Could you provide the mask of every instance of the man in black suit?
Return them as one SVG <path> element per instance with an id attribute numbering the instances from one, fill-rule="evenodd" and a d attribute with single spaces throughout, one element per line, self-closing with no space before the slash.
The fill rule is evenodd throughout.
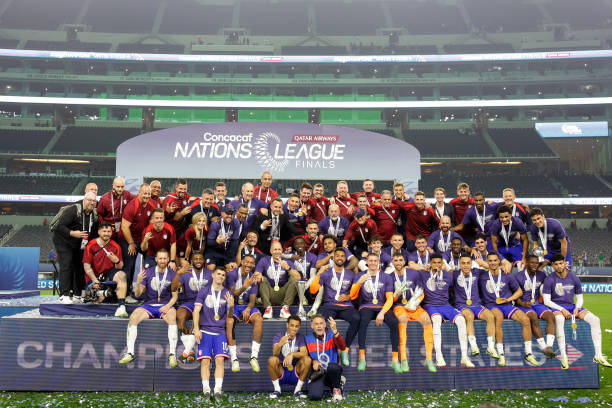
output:
<path id="1" fill-rule="evenodd" d="M 281 198 L 276 198 L 271 201 L 269 208 L 270 210 L 268 214 L 259 213 L 253 227 L 257 229 L 260 237 L 257 246 L 264 254 L 269 254 L 270 246 L 272 240 L 277 239 L 283 244 L 293 237 L 299 235 L 299 231 L 290 223 L 287 214 L 283 213 L 283 204 Z"/>

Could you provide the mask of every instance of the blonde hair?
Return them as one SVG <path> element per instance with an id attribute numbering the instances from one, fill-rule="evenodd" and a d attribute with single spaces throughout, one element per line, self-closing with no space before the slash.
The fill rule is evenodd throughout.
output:
<path id="1" fill-rule="evenodd" d="M 194 214 L 192 218 L 192 222 L 191 225 L 193 228 L 195 232 L 196 236 L 196 240 L 200 240 L 200 238 L 201 232 L 197 226 L 197 223 L 203 218 L 205 222 L 204 229 L 206 229 L 207 215 L 203 212 L 199 212 L 195 214 Z"/>

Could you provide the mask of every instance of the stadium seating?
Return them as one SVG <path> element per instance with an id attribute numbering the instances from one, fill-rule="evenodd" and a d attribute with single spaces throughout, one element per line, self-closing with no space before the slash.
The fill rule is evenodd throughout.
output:
<path id="1" fill-rule="evenodd" d="M 0 224 L 0 238 L 2 238 L 12 227 L 12 225 L 8 225 Z"/>
<path id="2" fill-rule="evenodd" d="M 51 2 L 41 2 L 37 0 L 22 0 L 9 3 L 8 7 L 2 16 L 0 27 L 14 29 L 57 30 L 60 24 L 73 21 L 81 7 L 83 1 L 79 0 L 59 0 Z"/>
<path id="3" fill-rule="evenodd" d="M 526 129 L 508 128 L 504 129 L 494 128 L 489 128 L 488 132 L 495 143 L 505 155 L 509 156 L 528 155 L 540 155 L 553 156 L 555 155 L 535 130 L 530 128 Z"/>
<path id="4" fill-rule="evenodd" d="M 610 17 L 612 14 L 612 7 L 604 0 L 583 0 L 579 2 L 571 0 L 557 0 L 552 3 L 544 3 L 544 6 L 557 23 L 569 23 L 573 29 L 594 29 L 598 27 L 604 27 L 610 23 Z"/>
<path id="5" fill-rule="evenodd" d="M 308 4 L 305 2 L 289 2 L 271 3 L 268 1 L 255 0 L 241 3 L 240 16 L 240 26 L 249 29 L 252 35 L 305 35 L 308 31 Z"/>
<path id="6" fill-rule="evenodd" d="M 608 189 L 603 183 L 594 176 L 590 175 L 570 175 L 566 176 L 561 176 L 557 177 L 562 184 L 567 189 L 569 196 L 592 197 L 604 196 L 608 197 L 612 196 L 612 190 Z"/>
<path id="7" fill-rule="evenodd" d="M 6 175 L 0 177 L 0 193 L 9 194 L 39 194 L 62 195 L 70 195 L 80 180 L 78 177 L 62 176 L 26 176 Z"/>
<path id="8" fill-rule="evenodd" d="M 85 127 L 71 126 L 66 128 L 62 136 L 53 148 L 53 152 L 71 152 L 102 153 L 106 154 L 115 152 L 118 145 L 130 138 L 140 134 L 140 130 L 135 128 L 105 128 Z"/>
<path id="9" fill-rule="evenodd" d="M 404 139 L 415 146 L 419 150 L 423 156 L 435 156 L 439 155 L 454 156 L 489 156 L 493 154 L 491 150 L 480 135 L 468 131 L 462 132 L 455 129 L 412 129 L 403 132 Z"/>
<path id="10" fill-rule="evenodd" d="M 14 129 L 0 129 L 0 141 L 3 150 L 11 152 L 41 152 L 53 136 L 55 132 L 52 130 L 36 130 Z"/>
<path id="11" fill-rule="evenodd" d="M 48 254 L 52 250 L 54 250 L 54 246 L 52 240 L 52 234 L 47 226 L 39 225 L 26 225 L 17 232 L 5 245 L 11 247 L 40 247 L 40 251 L 39 262 L 47 262 L 49 258 Z"/>
<path id="12" fill-rule="evenodd" d="M 512 3 L 502 0 L 465 0 L 464 4 L 470 15 L 473 23 L 478 28 L 487 32 L 523 32 L 538 31 L 538 27 L 542 22 L 542 16 L 536 5 L 522 1 L 513 1 Z"/>
<path id="13" fill-rule="evenodd" d="M 410 34 L 428 34 L 441 33 L 445 34 L 466 33 L 468 29 L 463 19 L 457 6 L 447 4 L 440 2 L 411 2 L 410 7 L 406 7 L 406 2 L 399 0 L 387 1 L 394 27 L 405 27 Z"/>
<path id="14" fill-rule="evenodd" d="M 102 2 L 97 1 L 91 2 L 84 17 L 84 23 L 92 26 L 93 30 L 99 32 L 110 32 L 129 33 L 150 32 L 161 0 L 132 0 L 128 1 L 120 0 L 106 0 Z"/>
<path id="15" fill-rule="evenodd" d="M 376 28 L 384 26 L 384 16 L 379 2 L 366 2 L 360 3 L 358 8 L 352 3 L 323 1 L 325 2 L 314 2 L 316 19 L 318 24 L 317 28 L 319 33 L 327 35 L 374 35 L 376 32 Z"/>
<path id="16" fill-rule="evenodd" d="M 572 252 L 572 256 L 574 265 L 578 264 L 578 257 L 581 256 L 586 250 L 587 256 L 587 265 L 597 265 L 597 256 L 603 252 L 605 264 L 609 267 L 612 254 L 612 248 L 609 244 L 612 240 L 612 232 L 605 230 L 579 230 L 568 230 L 567 232 L 571 242 Z"/>
<path id="17" fill-rule="evenodd" d="M 549 177 L 535 174 L 517 175 L 512 172 L 505 174 L 483 174 L 478 176 L 474 175 L 462 175 L 457 178 L 461 182 L 467 182 L 470 186 L 471 193 L 482 191 L 486 197 L 501 197 L 503 189 L 507 187 L 515 188 L 516 197 L 558 197 L 562 196 L 558 189 L 554 187 L 553 182 Z M 456 188 L 456 183 L 453 190 L 453 192 Z"/>
<path id="18" fill-rule="evenodd" d="M 172 7 L 166 7 L 165 12 L 160 27 L 160 32 L 167 34 L 181 34 L 204 35 L 217 34 L 222 28 L 231 26 L 233 9 L 232 5 L 222 5 L 208 4 L 204 5 L 196 0 L 172 0 Z"/>

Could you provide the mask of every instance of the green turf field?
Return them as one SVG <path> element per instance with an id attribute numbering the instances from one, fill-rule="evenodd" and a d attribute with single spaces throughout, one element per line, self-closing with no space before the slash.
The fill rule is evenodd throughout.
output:
<path id="1" fill-rule="evenodd" d="M 509 408 L 550 406 L 551 407 L 612 407 L 612 369 L 600 368 L 601 389 L 594 390 L 551 389 L 547 390 L 449 391 L 423 392 L 373 391 L 347 393 L 342 406 L 363 408 L 372 407 L 474 407 L 487 402 L 492 402 L 500 406 Z M 200 407 L 211 406 L 210 401 L 204 399 L 200 393 L 180 393 L 70 392 L 46 393 L 38 392 L 0 392 L 0 407 L 127 407 Z M 269 401 L 267 393 L 229 393 L 225 395 L 223 406 L 252 408 L 298 406 L 329 406 L 330 402 L 324 401 L 317 403 L 297 401 L 288 396 L 276 401 Z M 604 352 L 612 356 L 612 334 L 605 329 L 612 330 L 612 296 L 603 294 L 586 294 L 585 299 L 585 306 L 601 318 Z M 550 398 L 564 398 L 568 401 L 549 401 Z"/>

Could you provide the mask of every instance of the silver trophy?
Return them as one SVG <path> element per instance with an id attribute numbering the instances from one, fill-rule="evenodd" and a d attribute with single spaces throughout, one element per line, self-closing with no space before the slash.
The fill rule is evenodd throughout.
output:
<path id="1" fill-rule="evenodd" d="M 533 255 L 537 256 L 538 258 L 539 263 L 546 263 L 546 259 L 544 258 L 545 252 L 543 249 L 538 247 L 538 248 L 533 249 Z"/>
<path id="2" fill-rule="evenodd" d="M 298 281 L 297 283 L 298 293 L 299 299 L 302 299 L 302 305 L 304 306 L 308 305 L 308 302 L 305 297 L 306 286 L 306 282 L 304 281 Z"/>

